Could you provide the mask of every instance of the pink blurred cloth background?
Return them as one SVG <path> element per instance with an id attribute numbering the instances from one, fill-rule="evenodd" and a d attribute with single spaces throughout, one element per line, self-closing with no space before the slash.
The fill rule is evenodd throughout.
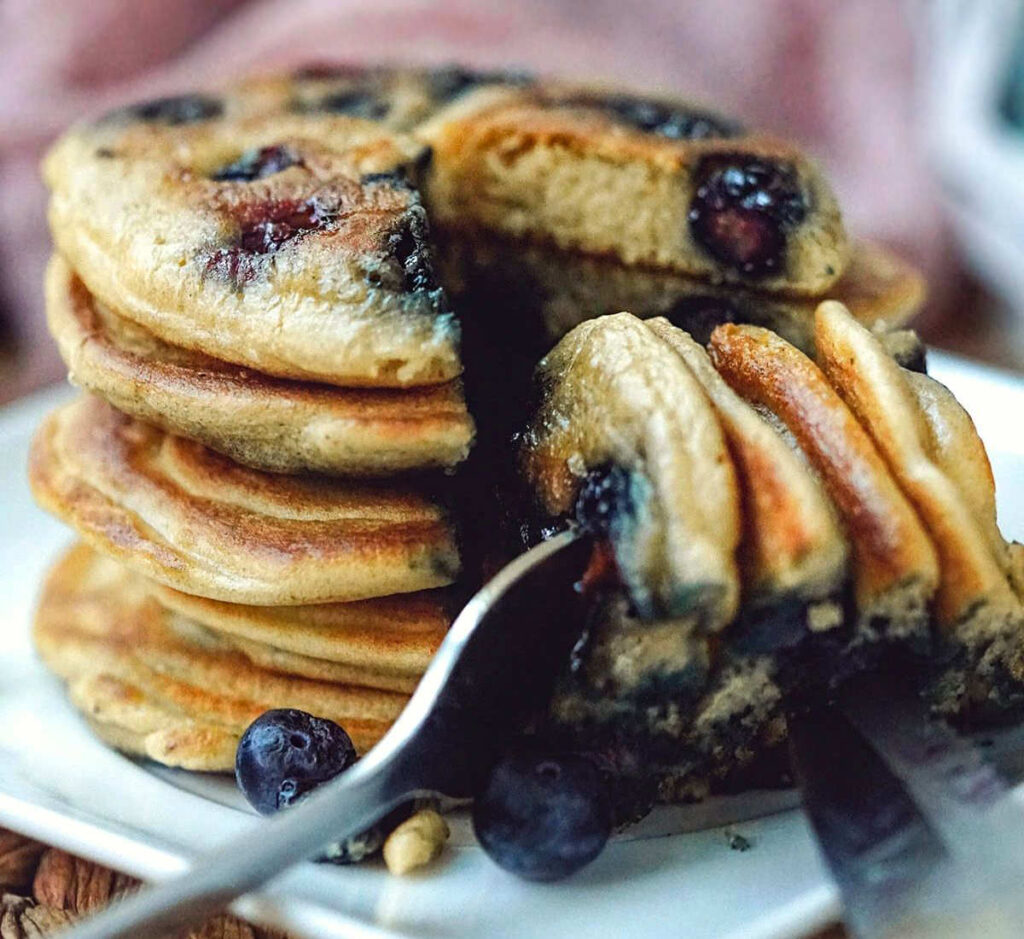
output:
<path id="1" fill-rule="evenodd" d="M 100 0 L 2 0 L 0 16 L 0 302 L 22 338 L 20 386 L 29 387 L 61 373 L 42 321 L 40 279 L 49 247 L 44 218 L 45 196 L 36 168 L 47 143 L 70 122 L 128 101 L 179 91 L 249 73 L 286 68 L 308 61 L 389 61 L 519 67 L 576 77 L 617 80 L 641 88 L 668 89 L 707 101 L 767 129 L 796 138 L 822 161 L 831 175 L 852 232 L 882 239 L 925 267 L 933 286 L 933 316 L 942 315 L 942 298 L 953 296 L 957 268 L 926 157 L 915 88 L 920 6 L 886 0 L 828 3 L 817 0 L 718 0 L 696 4 L 652 0 L 630 4 L 605 0 L 522 0 L 508 4 L 448 0 Z"/>

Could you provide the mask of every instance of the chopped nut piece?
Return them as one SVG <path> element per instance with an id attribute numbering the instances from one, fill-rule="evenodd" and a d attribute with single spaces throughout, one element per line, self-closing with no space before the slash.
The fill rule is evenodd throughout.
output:
<path id="1" fill-rule="evenodd" d="M 425 809 L 418 812 L 397 827 L 388 838 L 383 847 L 383 857 L 390 872 L 397 875 L 403 875 L 434 860 L 441 852 L 450 834 L 448 825 L 442 816 L 434 809 Z"/>

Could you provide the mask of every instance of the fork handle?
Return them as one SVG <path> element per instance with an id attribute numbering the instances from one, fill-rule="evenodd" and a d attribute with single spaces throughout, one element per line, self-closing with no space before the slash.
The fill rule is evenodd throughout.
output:
<path id="1" fill-rule="evenodd" d="M 231 901 L 271 880 L 292 865 L 312 857 L 329 842 L 343 840 L 363 832 L 399 804 L 418 794 L 394 785 L 391 761 L 364 760 L 293 807 L 265 821 L 204 856 L 196 867 L 119 902 L 67 932 L 68 939 L 134 939 L 139 936 L 157 937 L 203 921 L 223 910 Z"/>

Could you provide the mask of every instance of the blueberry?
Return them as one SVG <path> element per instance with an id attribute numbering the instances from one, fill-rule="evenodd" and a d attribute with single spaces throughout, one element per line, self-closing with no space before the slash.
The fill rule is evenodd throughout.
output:
<path id="1" fill-rule="evenodd" d="M 223 112 L 223 103 L 220 99 L 198 94 L 187 94 L 178 96 L 161 98 L 132 105 L 114 112 L 110 117 L 132 119 L 150 123 L 159 123 L 175 126 L 203 121 L 220 116 Z"/>
<path id="2" fill-rule="evenodd" d="M 808 207 L 793 167 L 742 155 L 708 157 L 698 168 L 696 189 L 688 215 L 690 230 L 694 238 L 709 254 L 738 272 L 752 278 L 763 277 L 779 272 L 783 268 L 788 231 L 804 219 Z"/>
<path id="3" fill-rule="evenodd" d="M 372 120 L 379 120 L 385 118 L 391 110 L 391 104 L 379 88 L 352 88 L 325 95 L 310 109 Z"/>
<path id="4" fill-rule="evenodd" d="M 438 103 L 449 103 L 469 91 L 487 85 L 498 84 L 517 87 L 527 86 L 533 82 L 532 76 L 522 72 L 496 70 L 473 72 L 458 66 L 450 66 L 431 70 L 425 77 L 432 98 Z"/>
<path id="5" fill-rule="evenodd" d="M 262 814 L 268 815 L 286 807 L 352 765 L 356 759 L 355 749 L 347 733 L 337 724 L 296 709 L 276 709 L 265 712 L 248 727 L 240 740 L 236 754 L 236 779 L 242 792 L 253 807 Z"/>
<path id="6" fill-rule="evenodd" d="M 275 145 L 248 151 L 236 160 L 211 174 L 211 178 L 218 181 L 232 181 L 249 182 L 275 174 L 300 162 L 298 157 L 289 147 L 282 145 Z"/>
<path id="7" fill-rule="evenodd" d="M 596 858 L 608 840 L 612 825 L 612 812 L 609 792 L 598 771 L 592 763 L 580 757 L 569 755 L 550 755 L 522 752 L 507 757 L 495 767 L 484 790 L 475 801 L 473 809 L 474 831 L 484 850 L 500 866 L 524 879 L 542 882 L 553 881 L 569 876 Z"/>
<path id="8" fill-rule="evenodd" d="M 738 123 L 699 108 L 672 106 L 651 99 L 614 95 L 601 97 L 583 96 L 574 101 L 604 110 L 620 122 L 636 129 L 670 139 L 689 140 L 733 137 L 743 132 Z"/>
<path id="9" fill-rule="evenodd" d="M 584 481 L 575 504 L 576 521 L 585 532 L 600 538 L 608 538 L 619 519 L 634 512 L 631 492 L 632 476 L 629 471 L 618 465 L 606 465 L 590 471 Z"/>

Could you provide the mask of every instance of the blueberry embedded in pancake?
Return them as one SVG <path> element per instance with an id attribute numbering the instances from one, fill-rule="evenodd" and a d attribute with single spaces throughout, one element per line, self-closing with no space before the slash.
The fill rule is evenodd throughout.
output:
<path id="1" fill-rule="evenodd" d="M 184 94 L 161 98 L 129 105 L 110 112 L 101 119 L 102 122 L 139 122 L 177 126 L 211 120 L 222 116 L 225 107 L 223 99 L 209 95 L 199 94 Z"/>
<path id="2" fill-rule="evenodd" d="M 289 112 L 244 116 L 257 106 L 241 95 L 221 118 L 175 126 L 141 122 L 86 126 L 71 131 L 53 147 L 44 168 L 52 192 L 50 219 L 59 250 L 94 295 L 117 314 L 144 327 L 166 342 L 274 376 L 352 386 L 411 386 L 445 382 L 460 374 L 459 328 L 441 290 L 424 275 L 432 263 L 423 210 L 414 184 L 384 185 L 377 174 L 399 173 L 422 158 L 423 146 L 368 121 L 328 115 L 306 116 Z"/>
<path id="3" fill-rule="evenodd" d="M 688 215 L 688 221 L 694 238 L 699 245 L 722 263 L 754 280 L 777 273 L 784 263 L 788 232 L 800 224 L 806 216 L 808 205 L 792 166 L 738 155 L 719 155 L 701 160 L 696 171 L 696 189 Z"/>
<path id="4" fill-rule="evenodd" d="M 425 179 L 425 198 L 437 223 L 446 228 L 545 243 L 626 264 L 798 295 L 819 296 L 840 278 L 848 263 L 849 249 L 834 196 L 818 170 L 792 146 L 759 134 L 744 133 L 738 124 L 688 104 L 617 94 L 542 80 L 528 87 L 489 86 L 463 95 L 415 129 L 415 135 L 434 150 Z"/>

